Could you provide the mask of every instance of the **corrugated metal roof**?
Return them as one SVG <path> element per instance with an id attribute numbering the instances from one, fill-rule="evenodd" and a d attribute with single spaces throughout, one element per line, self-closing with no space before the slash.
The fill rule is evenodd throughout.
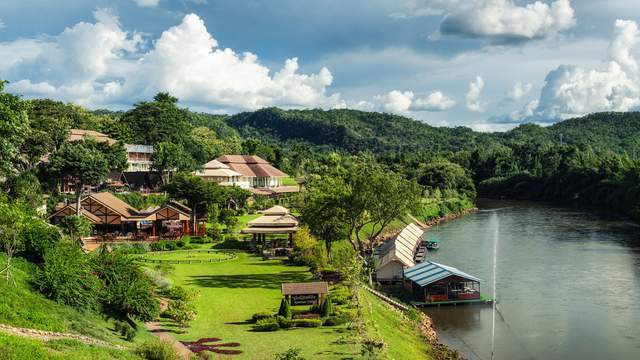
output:
<path id="1" fill-rule="evenodd" d="M 404 228 L 394 239 L 390 240 L 392 242 L 384 248 L 384 253 L 380 255 L 380 259 L 378 268 L 385 266 L 390 262 L 395 261 L 400 261 L 405 267 L 410 267 L 415 265 L 413 258 L 414 253 L 420 242 L 423 232 L 419 227 L 412 223 Z"/>
<path id="2" fill-rule="evenodd" d="M 467 279 L 480 282 L 481 280 L 456 268 L 440 264 L 431 261 L 427 261 L 404 270 L 404 274 L 405 278 L 421 286 L 425 286 L 450 276 L 453 275 L 459 276 Z"/>

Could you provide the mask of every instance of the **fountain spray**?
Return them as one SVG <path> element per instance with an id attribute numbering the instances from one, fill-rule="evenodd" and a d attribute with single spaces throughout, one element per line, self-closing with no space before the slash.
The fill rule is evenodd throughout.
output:
<path id="1" fill-rule="evenodd" d="M 497 303 L 496 294 L 496 281 L 497 259 L 497 254 L 499 235 L 499 219 L 497 213 L 493 213 L 494 233 L 493 256 L 493 288 L 492 299 L 493 297 L 492 306 L 492 319 L 491 342 L 491 360 L 494 360 L 495 350 L 495 336 L 496 314 L 496 301 Z"/>

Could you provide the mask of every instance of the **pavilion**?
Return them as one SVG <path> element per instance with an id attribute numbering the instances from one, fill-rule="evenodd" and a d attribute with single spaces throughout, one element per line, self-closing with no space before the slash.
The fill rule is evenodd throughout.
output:
<path id="1" fill-rule="evenodd" d="M 427 261 L 404 270 L 404 284 L 405 288 L 413 293 L 415 298 L 421 302 L 432 303 L 458 301 L 469 301 L 480 300 L 480 279 L 455 268 L 430 261 Z"/>
<path id="2" fill-rule="evenodd" d="M 293 234 L 297 232 L 299 222 L 297 218 L 290 214 L 289 210 L 281 206 L 274 206 L 262 212 L 262 216 L 253 220 L 248 222 L 247 227 L 241 230 L 241 234 L 253 234 L 253 242 L 260 242 L 265 246 L 267 235 L 288 235 L 287 247 L 291 247 L 292 238 Z"/>

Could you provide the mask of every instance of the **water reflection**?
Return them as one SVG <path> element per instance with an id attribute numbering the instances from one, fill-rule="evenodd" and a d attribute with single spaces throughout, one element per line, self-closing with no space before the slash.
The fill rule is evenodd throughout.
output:
<path id="1" fill-rule="evenodd" d="M 500 209 L 496 211 L 482 211 L 439 227 L 436 231 L 441 241 L 441 250 L 430 254 L 432 260 L 459 268 L 484 280 L 480 291 L 490 295 L 492 284 L 493 237 L 492 216 L 498 216 L 500 225 L 497 273 L 496 281 L 500 315 L 496 323 L 496 359 L 640 359 L 640 265 L 640 230 L 622 221 L 606 220 L 588 213 L 537 204 L 510 202 L 492 202 L 483 204 L 484 209 Z M 469 358 L 490 359 L 491 307 L 464 306 L 433 308 L 425 310 L 431 315 L 443 341 L 461 350 Z"/>

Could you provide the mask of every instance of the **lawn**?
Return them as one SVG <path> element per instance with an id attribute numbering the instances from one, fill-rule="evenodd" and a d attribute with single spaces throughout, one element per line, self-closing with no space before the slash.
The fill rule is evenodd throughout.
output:
<path id="1" fill-rule="evenodd" d="M 283 178 L 281 182 L 282 184 L 282 186 L 297 186 L 299 185 L 295 178 L 287 177 L 285 178 Z"/>
<path id="2" fill-rule="evenodd" d="M 238 342 L 242 346 L 235 348 L 244 352 L 237 358 L 254 359 L 270 359 L 277 353 L 283 352 L 292 347 L 300 347 L 305 358 L 327 358 L 336 359 L 354 356 L 355 349 L 350 345 L 336 343 L 346 330 L 342 327 L 311 328 L 282 330 L 275 332 L 253 332 L 252 325 L 248 321 L 254 313 L 265 311 L 276 312 L 281 301 L 280 284 L 284 282 L 295 282 L 312 280 L 307 267 L 291 266 L 272 260 L 266 261 L 258 257 L 245 253 L 239 253 L 236 260 L 221 263 L 191 264 L 176 265 L 173 280 L 175 284 L 193 287 L 200 290 L 200 296 L 196 303 L 198 315 L 185 334 L 175 334 L 177 339 L 193 341 L 203 338 L 220 338 L 222 342 Z"/>

